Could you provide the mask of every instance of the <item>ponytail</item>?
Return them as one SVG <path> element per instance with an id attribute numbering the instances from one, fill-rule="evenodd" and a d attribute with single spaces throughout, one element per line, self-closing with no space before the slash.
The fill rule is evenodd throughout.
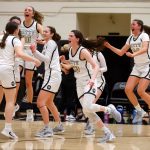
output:
<path id="1" fill-rule="evenodd" d="M 18 24 L 15 22 L 8 22 L 6 25 L 5 29 L 6 33 L 5 32 L 1 42 L 0 43 L 0 48 L 3 48 L 1 49 L 5 48 L 6 42 L 7 37 L 11 34 L 12 36 L 14 33 L 18 28 Z"/>
<path id="2" fill-rule="evenodd" d="M 1 42 L 0 43 L 0 48 L 3 49 L 5 48 L 6 43 L 5 42 L 7 38 L 9 35 L 9 33 L 7 31 L 6 34 L 5 32 Z"/>
<path id="3" fill-rule="evenodd" d="M 61 38 L 61 36 L 57 33 L 55 28 L 51 26 L 46 26 L 49 28 L 50 32 L 54 34 L 52 38 L 55 42 L 58 42 Z"/>

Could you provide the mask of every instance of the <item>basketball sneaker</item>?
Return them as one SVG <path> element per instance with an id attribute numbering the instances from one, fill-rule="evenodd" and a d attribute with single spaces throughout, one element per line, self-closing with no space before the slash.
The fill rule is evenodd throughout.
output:
<path id="1" fill-rule="evenodd" d="M 53 136 L 53 132 L 51 128 L 49 127 L 44 127 L 44 128 L 40 130 L 40 131 L 35 134 L 36 137 L 49 137 Z"/>
<path id="2" fill-rule="evenodd" d="M 121 114 L 118 110 L 117 112 L 117 110 L 113 104 L 109 104 L 108 107 L 110 108 L 110 112 L 109 112 L 112 116 L 117 122 L 121 122 L 122 119 Z"/>
<path id="3" fill-rule="evenodd" d="M 99 143 L 112 142 L 114 141 L 116 137 L 115 137 L 113 133 L 109 132 L 105 133 L 104 137 L 100 138 L 98 141 Z"/>
<path id="4" fill-rule="evenodd" d="M 2 134 L 12 139 L 18 139 L 18 138 L 14 132 L 10 129 L 8 129 L 4 128 L 1 132 Z"/>
<path id="5" fill-rule="evenodd" d="M 92 135 L 96 132 L 95 131 L 93 124 L 90 123 L 89 120 L 88 120 L 84 128 L 84 134 L 87 135 Z"/>
<path id="6" fill-rule="evenodd" d="M 92 124 L 89 123 L 89 125 L 85 127 L 87 128 L 84 130 L 84 134 L 87 135 L 93 135 L 95 132 L 95 130 Z"/>
<path id="7" fill-rule="evenodd" d="M 75 121 L 76 120 L 74 116 L 71 114 L 66 116 L 66 121 Z"/>
<path id="8" fill-rule="evenodd" d="M 65 132 L 64 131 L 64 128 L 62 123 L 59 124 L 55 127 L 53 129 L 54 134 L 61 133 Z"/>
<path id="9" fill-rule="evenodd" d="M 26 121 L 31 122 L 35 121 L 34 120 L 33 110 L 31 109 L 29 109 L 26 111 L 27 113 Z"/>
<path id="10" fill-rule="evenodd" d="M 146 112 L 142 109 L 141 111 L 137 111 L 134 118 L 133 117 L 132 123 L 134 124 L 142 122 L 142 118 L 146 115 Z"/>

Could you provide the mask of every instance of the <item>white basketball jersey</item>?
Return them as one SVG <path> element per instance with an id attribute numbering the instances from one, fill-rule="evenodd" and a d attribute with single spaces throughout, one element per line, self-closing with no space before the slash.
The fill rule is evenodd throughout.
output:
<path id="1" fill-rule="evenodd" d="M 1 49 L 0 47 L 0 66 L 1 64 L 4 65 L 9 65 L 14 66 L 15 58 L 15 54 L 14 47 L 17 46 L 21 46 L 21 42 L 17 37 L 13 36 L 8 36 L 6 40 L 6 45 L 4 49 Z"/>
<path id="2" fill-rule="evenodd" d="M 133 53 L 140 50 L 142 47 L 142 42 L 147 41 L 149 42 L 150 41 L 149 37 L 147 33 L 142 32 L 139 36 L 135 38 L 133 35 L 130 35 L 127 40 L 126 44 L 130 45 L 130 47 Z M 138 55 L 134 57 L 134 63 L 136 64 L 141 63 L 145 63 L 150 62 L 150 46 L 148 46 L 148 48 L 146 52 L 142 54 Z"/>
<path id="3" fill-rule="evenodd" d="M 70 48 L 69 53 L 69 58 L 70 62 L 73 66 L 74 74 L 76 79 L 83 77 L 88 77 L 90 80 L 91 76 L 90 71 L 88 67 L 87 62 L 86 60 L 82 60 L 80 59 L 80 55 L 82 50 L 85 49 L 84 47 L 80 46 L 74 56 L 72 54 L 72 48 Z"/>
<path id="4" fill-rule="evenodd" d="M 44 61 L 45 65 L 45 71 L 50 70 L 48 69 L 58 70 L 56 71 L 61 71 L 59 58 L 58 47 L 55 41 L 51 40 L 49 40 L 44 46 L 42 53 L 44 55 L 47 57 L 49 57 L 49 61 Z"/>
<path id="5" fill-rule="evenodd" d="M 29 47 L 33 42 L 34 44 L 37 38 L 38 38 L 39 34 L 37 30 L 37 22 L 33 20 L 33 22 L 29 27 L 25 26 L 24 22 L 22 22 L 20 26 L 21 34 L 25 39 L 25 44 L 24 45 L 25 47 Z"/>

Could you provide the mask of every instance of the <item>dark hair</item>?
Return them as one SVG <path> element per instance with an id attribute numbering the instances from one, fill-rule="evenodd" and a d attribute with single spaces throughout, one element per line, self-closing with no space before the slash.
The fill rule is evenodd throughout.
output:
<path id="1" fill-rule="evenodd" d="M 74 30 L 70 31 L 73 32 L 76 38 L 79 38 L 79 44 L 80 44 L 84 43 L 82 42 L 85 41 L 85 40 L 82 33 L 78 30 Z"/>
<path id="2" fill-rule="evenodd" d="M 143 28 L 144 32 L 148 34 L 150 37 L 150 26 L 144 25 Z"/>
<path id="3" fill-rule="evenodd" d="M 34 16 L 33 17 L 38 23 L 42 25 L 44 18 L 44 16 L 39 12 L 34 9 L 34 7 L 30 6 L 28 6 L 32 8 Z"/>
<path id="4" fill-rule="evenodd" d="M 13 21 L 15 19 L 19 21 L 20 21 L 20 25 L 21 24 L 21 20 L 18 16 L 14 16 L 10 18 L 9 21 Z"/>
<path id="5" fill-rule="evenodd" d="M 19 26 L 21 24 L 21 20 L 18 16 L 14 16 L 10 18 L 9 21 L 11 21 L 11 22 L 16 19 L 17 20 L 20 22 Z M 22 38 L 21 32 L 20 29 L 18 34 L 20 39 Z"/>
<path id="6" fill-rule="evenodd" d="M 49 28 L 50 32 L 54 34 L 52 38 L 55 42 L 58 42 L 61 38 L 61 36 L 57 33 L 55 28 L 51 26 L 46 26 Z"/>
<path id="7" fill-rule="evenodd" d="M 18 29 L 18 24 L 15 22 L 8 22 L 6 25 L 5 29 L 6 33 L 5 32 L 1 42 L 0 43 L 0 48 L 5 48 L 5 42 L 7 38 L 10 34 L 15 34 L 13 33 L 17 30 L 15 29 Z"/>
<path id="8" fill-rule="evenodd" d="M 84 47 L 90 50 L 94 50 L 99 51 L 103 49 L 104 49 L 104 44 L 105 38 L 101 37 L 99 39 L 89 40 L 84 39 L 84 37 L 82 33 L 78 30 L 73 30 L 70 32 L 73 32 L 76 38 L 79 38 L 79 44 L 80 44 Z"/>
<path id="9" fill-rule="evenodd" d="M 143 21 L 138 19 L 134 19 L 133 21 L 136 21 L 139 26 L 141 26 L 140 32 L 141 31 L 142 32 L 143 31 L 143 27 L 144 25 Z"/>

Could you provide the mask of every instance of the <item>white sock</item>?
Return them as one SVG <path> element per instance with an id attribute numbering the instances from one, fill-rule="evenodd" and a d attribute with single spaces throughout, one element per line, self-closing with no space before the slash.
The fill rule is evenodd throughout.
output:
<path id="1" fill-rule="evenodd" d="M 49 128 L 49 124 L 45 124 L 45 128 Z"/>
<path id="2" fill-rule="evenodd" d="M 12 128 L 12 124 L 10 123 L 5 123 L 5 129 L 7 129 L 11 130 Z"/>
<path id="3" fill-rule="evenodd" d="M 137 107 L 136 105 L 135 108 L 137 111 L 141 111 L 142 109 L 138 103 Z"/>
<path id="4" fill-rule="evenodd" d="M 104 133 L 107 133 L 111 131 L 105 126 L 104 126 L 101 128 Z"/>

